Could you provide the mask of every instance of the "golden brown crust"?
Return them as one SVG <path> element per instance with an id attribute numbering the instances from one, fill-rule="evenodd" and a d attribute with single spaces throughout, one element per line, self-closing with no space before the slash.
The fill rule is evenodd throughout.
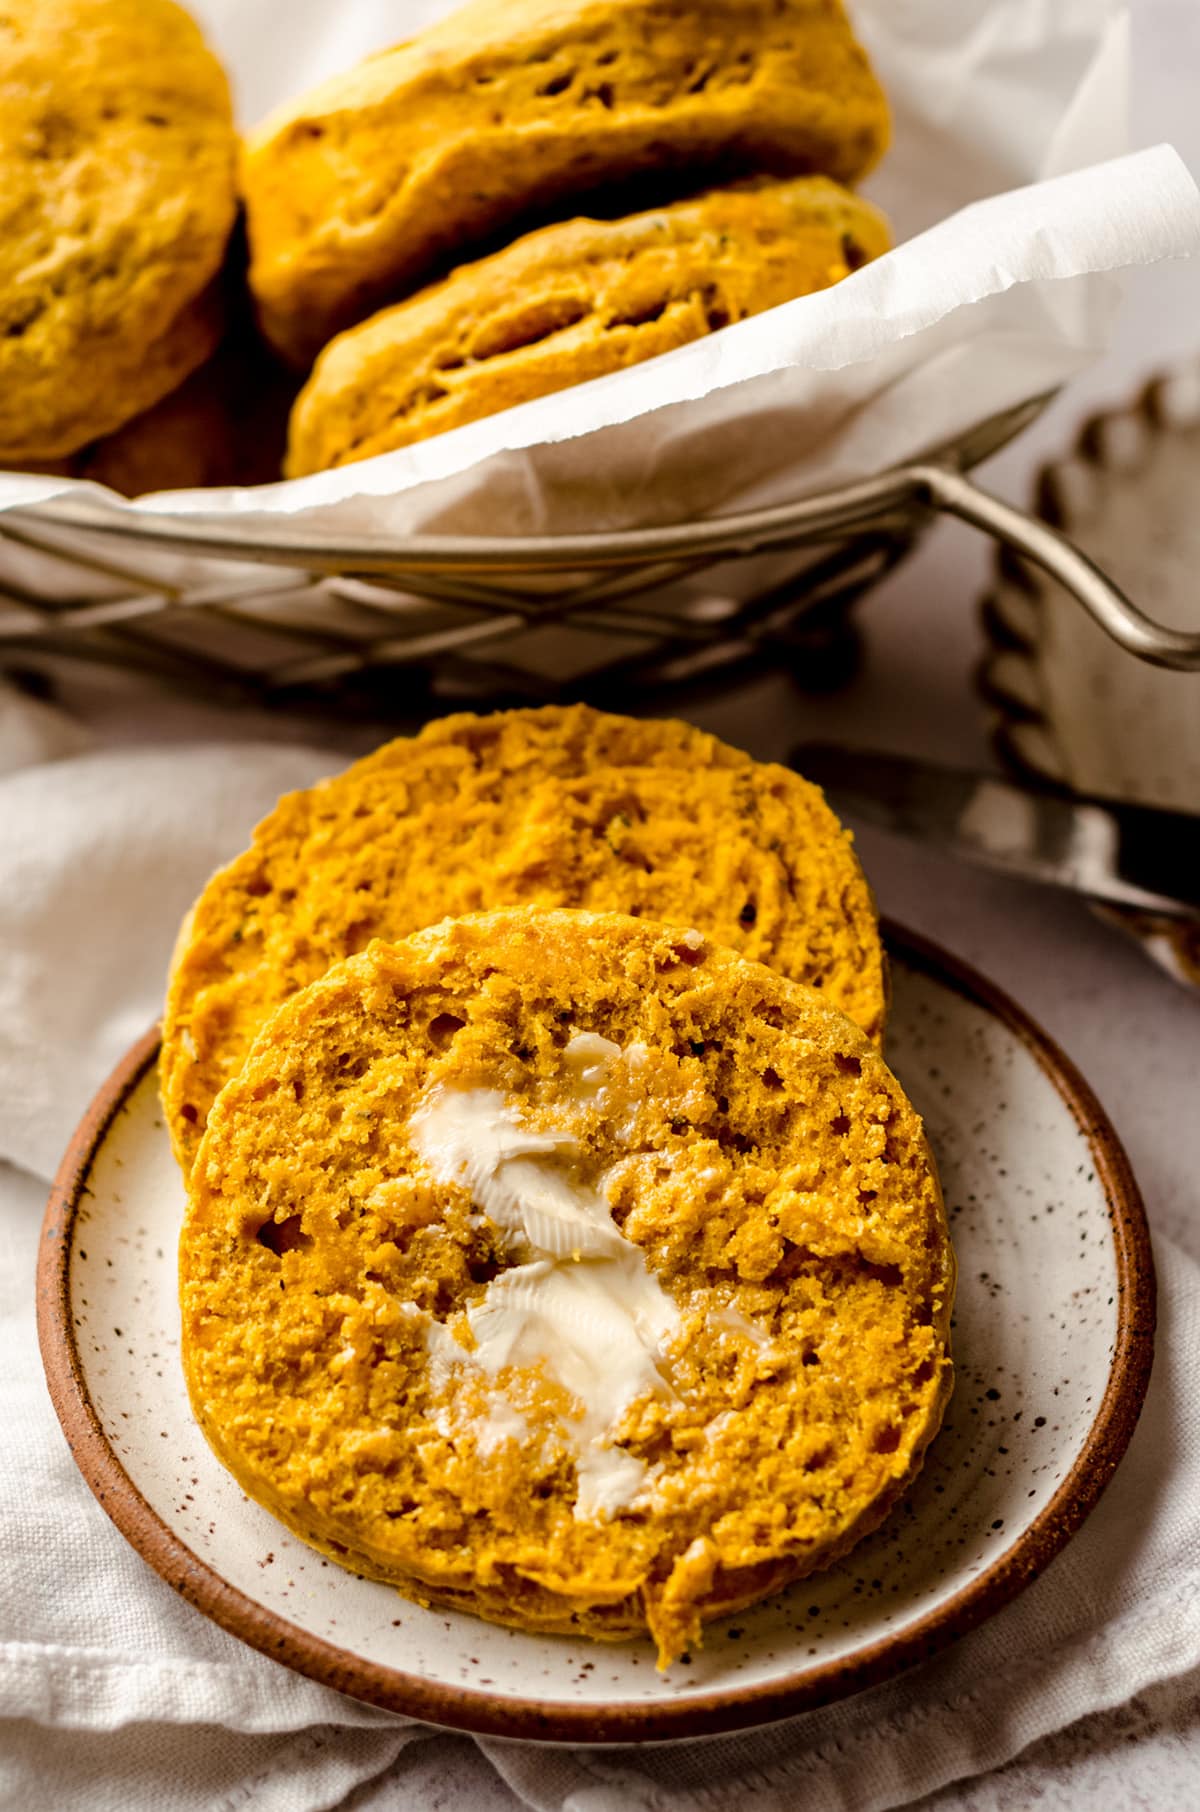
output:
<path id="1" fill-rule="evenodd" d="M 99 483 L 130 497 L 154 491 L 217 486 L 234 482 L 237 438 L 235 425 L 222 392 L 219 377 L 211 360 L 166 397 L 110 435 L 81 450 L 73 459 L 73 476 Z"/>
<path id="2" fill-rule="evenodd" d="M 235 140 L 226 78 L 190 17 L 169 0 L 140 0 L 136 8 L 110 0 L 8 0 L 0 20 L 0 461 L 54 460 L 111 431 L 173 390 L 210 355 L 219 337 L 221 318 L 217 279 L 235 214 Z"/>
<path id="3" fill-rule="evenodd" d="M 461 267 L 445 281 L 343 333 L 321 354 L 291 416 L 287 470 L 297 477 L 393 450 L 510 407 L 646 360 L 783 302 L 826 288 L 889 248 L 887 225 L 877 210 L 823 177 L 786 181 L 764 180 L 712 191 L 698 199 L 613 221 L 579 219 L 543 228 L 488 258 Z"/>
<path id="4" fill-rule="evenodd" d="M 845 832 L 817 789 L 785 769 L 759 764 L 686 724 L 627 719 L 573 707 L 446 719 L 385 747 L 335 779 L 285 799 L 257 831 L 251 848 L 213 878 L 196 906 L 173 966 L 165 1018 L 161 1070 L 165 1114 L 182 1166 L 189 1167 L 214 1096 L 238 1067 L 257 1028 L 287 996 L 378 935 L 395 939 L 450 914 L 503 905 L 582 906 L 701 926 L 721 941 L 825 991 L 874 1038 L 881 1038 L 886 1007 L 885 967 L 872 899 Z"/>
<path id="5" fill-rule="evenodd" d="M 193 1407 L 208 1438 L 247 1491 L 325 1553 L 414 1595 L 525 1628 L 622 1636 L 650 1626 L 665 1662 L 699 1638 L 699 1624 L 831 1562 L 877 1523 L 915 1472 L 949 1397 L 953 1262 L 937 1178 L 918 1119 L 875 1048 L 818 995 L 689 933 L 616 915 L 524 910 L 447 921 L 399 945 L 375 944 L 291 999 L 268 1024 L 214 1108 L 193 1174 L 181 1255 L 184 1360 Z M 602 1175 L 613 1218 L 675 1304 L 681 1321 L 665 1350 L 670 1391 L 630 1401 L 611 1437 L 647 1469 L 645 1492 L 609 1517 L 578 1516 L 569 1406 L 537 1367 L 506 1365 L 494 1386 L 468 1360 L 431 1362 L 430 1326 L 452 1340 L 495 1276 L 520 1259 L 462 1185 L 436 1182 L 415 1151 L 408 1120 L 430 1089 L 444 1085 L 501 1089 L 532 1128 L 569 1122 L 579 1161 Z M 628 1055 L 602 1103 L 563 1098 L 563 1046 L 581 1030 L 612 1040 Z M 483 1450 L 480 1420 L 496 1387 L 527 1423 Z"/>
<path id="6" fill-rule="evenodd" d="M 64 463 L 69 476 L 98 482 L 130 497 L 154 491 L 268 483 L 280 479 L 287 413 L 295 391 L 294 379 L 267 354 L 260 343 L 236 332 L 227 335 L 211 359 L 160 402 L 110 435 L 86 446 Z"/>
<path id="7" fill-rule="evenodd" d="M 654 171 L 686 171 L 692 186 L 706 168 L 793 174 L 820 171 L 846 182 L 859 177 L 881 156 L 889 134 L 886 102 L 838 0 L 575 0 L 475 0 L 411 41 L 359 65 L 275 113 L 247 142 L 243 174 L 252 254 L 251 277 L 266 334 L 288 357 L 303 365 L 334 335 L 415 286 L 440 262 L 521 219 L 599 186 Z"/>

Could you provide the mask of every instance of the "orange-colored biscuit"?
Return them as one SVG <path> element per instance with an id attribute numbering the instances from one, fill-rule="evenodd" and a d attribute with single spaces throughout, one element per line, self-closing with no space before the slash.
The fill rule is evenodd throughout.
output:
<path id="1" fill-rule="evenodd" d="M 883 1518 L 918 1468 L 948 1400 L 954 1263 L 935 1169 L 918 1118 L 875 1048 L 820 996 L 691 932 L 614 915 L 520 910 L 447 921 L 397 945 L 375 944 L 290 999 L 261 1031 L 241 1072 L 220 1094 L 194 1167 L 181 1249 L 183 1356 L 193 1407 L 207 1438 L 246 1491 L 332 1559 L 417 1597 L 526 1629 L 624 1637 L 649 1628 L 665 1666 L 698 1640 L 702 1621 L 733 1611 L 838 1558 Z"/>
<path id="2" fill-rule="evenodd" d="M 346 331 L 323 351 L 291 415 L 287 469 L 295 477 L 398 448 L 565 387 L 629 367 L 781 303 L 827 288 L 889 248 L 888 228 L 879 211 L 824 177 L 788 181 L 761 180 L 710 192 L 696 199 L 614 221 L 579 219 L 543 228 L 486 259 L 462 266 L 444 281 Z"/>
<path id="3" fill-rule="evenodd" d="M 873 903 L 847 835 L 817 789 L 782 767 L 761 765 L 685 724 L 627 719 L 574 707 L 446 719 L 384 748 L 331 781 L 285 799 L 257 830 L 252 847 L 212 878 L 181 932 L 168 995 L 161 1062 L 164 1109 L 180 1162 L 189 1167 L 213 1099 L 239 1066 L 254 1035 L 280 1002 L 375 937 L 397 938 L 448 915 L 510 904 L 587 907 L 700 926 L 719 940 L 822 990 L 878 1040 L 886 1011 L 886 972 Z"/>
<path id="4" fill-rule="evenodd" d="M 694 188 L 707 172 L 825 173 L 841 181 L 854 181 L 879 159 L 889 134 L 887 103 L 837 0 L 475 0 L 411 40 L 358 65 L 274 113 L 247 142 L 243 175 L 252 258 L 250 277 L 267 335 L 289 358 L 304 366 L 332 336 L 407 292 L 467 247 L 603 185 L 670 171 Z"/>
<path id="5" fill-rule="evenodd" d="M 170 0 L 6 0 L 0 19 L 0 464 L 59 460 L 153 406 L 209 357 L 220 336 L 222 320 L 219 274 L 236 211 L 236 144 L 226 77 L 190 17 Z"/>

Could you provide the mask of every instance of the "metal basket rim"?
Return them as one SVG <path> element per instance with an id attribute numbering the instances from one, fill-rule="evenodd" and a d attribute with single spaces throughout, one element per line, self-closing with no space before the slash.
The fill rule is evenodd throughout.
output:
<path id="1" fill-rule="evenodd" d="M 816 491 L 778 505 L 634 529 L 530 536 L 412 534 L 401 536 L 365 533 L 353 540 L 317 531 L 238 538 L 239 514 L 117 510 L 98 504 L 92 509 L 53 498 L 6 512 L 13 523 L 33 522 L 38 528 L 75 531 L 191 556 L 305 567 L 322 572 L 559 571 L 759 552 L 825 534 L 846 534 L 892 511 L 919 508 L 923 469 L 932 461 L 967 471 L 1011 441 L 1043 410 L 1055 392 L 1047 392 L 988 418 L 926 455 L 861 480 Z"/>

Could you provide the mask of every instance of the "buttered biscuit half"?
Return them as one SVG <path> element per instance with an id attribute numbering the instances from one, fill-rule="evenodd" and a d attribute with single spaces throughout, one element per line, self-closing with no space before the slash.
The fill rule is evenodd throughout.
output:
<path id="1" fill-rule="evenodd" d="M 324 1554 L 413 1597 L 523 1629 L 619 1638 L 650 1631 L 666 1666 L 699 1640 L 701 1626 L 836 1560 L 884 1517 L 918 1469 L 948 1400 L 954 1265 L 938 1181 L 919 1119 L 872 1043 L 819 994 L 717 946 L 701 932 L 609 914 L 521 909 L 448 921 L 399 944 L 376 943 L 291 998 L 261 1030 L 240 1073 L 219 1095 L 192 1173 L 181 1251 L 183 1355 L 192 1405 L 208 1440 L 244 1490 Z"/>

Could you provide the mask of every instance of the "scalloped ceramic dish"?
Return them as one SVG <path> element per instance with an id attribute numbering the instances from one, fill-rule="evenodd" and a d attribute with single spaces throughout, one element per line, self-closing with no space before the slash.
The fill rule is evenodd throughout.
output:
<path id="1" fill-rule="evenodd" d="M 1161 669 L 1132 658 L 1104 634 L 1063 590 L 1016 555 L 1005 553 L 983 611 L 990 646 L 980 678 L 994 745 L 1003 763 L 1020 778 L 1179 811 L 1200 812 L 1200 716 L 1195 675 Z M 1070 451 L 1040 469 L 1032 507 L 1043 520 L 1065 533 L 1155 617 L 1177 629 L 1200 629 L 1196 575 L 1200 554 L 1200 521 L 1195 502 L 1200 481 L 1200 359 L 1152 382 L 1126 406 L 1097 414 L 1083 424 Z M 1129 909 L 1097 908 L 1100 915 L 1131 936 L 1178 981 L 1200 989 L 1200 930 L 1184 922 Z"/>
<path id="2" fill-rule="evenodd" d="M 748 1727 L 847 1694 L 919 1660 L 997 1609 L 1031 1580 L 1078 1527 L 1111 1476 L 1137 1420 L 1150 1369 L 1154 1318 L 1153 1266 L 1141 1200 L 1111 1126 L 1080 1076 L 1037 1027 L 989 984 L 927 944 L 892 930 L 895 1001 L 888 1056 L 925 1118 L 942 1172 L 961 1271 L 956 1323 L 957 1392 L 922 1473 L 893 1517 L 838 1566 L 722 1624 L 711 1625 L 703 1650 L 660 1676 L 648 1641 L 606 1645 L 515 1632 L 412 1604 L 321 1559 L 246 1498 L 209 1452 L 192 1419 L 179 1367 L 175 1248 L 183 1195 L 159 1112 L 154 1070 L 158 1034 L 148 1034 L 106 1083 L 69 1149 L 47 1209 L 39 1274 L 39 1329 L 51 1394 L 83 1474 L 123 1534 L 181 1594 L 228 1630 L 282 1662 L 350 1694 L 441 1725 L 517 1737 L 588 1744 L 668 1739 Z"/>

